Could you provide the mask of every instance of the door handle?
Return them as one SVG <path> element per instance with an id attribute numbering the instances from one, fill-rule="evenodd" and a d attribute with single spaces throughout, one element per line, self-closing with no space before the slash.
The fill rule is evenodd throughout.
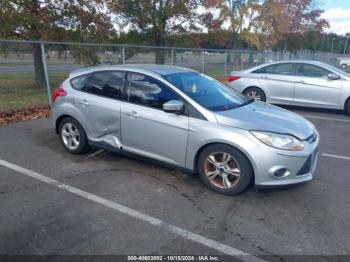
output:
<path id="1" fill-rule="evenodd" d="M 268 79 L 270 78 L 266 76 L 262 76 L 264 77 L 261 77 L 261 79 Z"/>
<path id="2" fill-rule="evenodd" d="M 128 111 L 130 112 L 126 112 L 126 115 L 133 118 L 138 118 L 139 116 L 137 112 L 135 111 Z"/>
<path id="3" fill-rule="evenodd" d="M 88 106 L 89 105 L 88 101 L 84 99 L 85 100 L 80 100 L 79 103 L 84 106 Z"/>
<path id="4" fill-rule="evenodd" d="M 306 82 L 302 80 L 301 80 L 297 83 L 305 84 Z"/>

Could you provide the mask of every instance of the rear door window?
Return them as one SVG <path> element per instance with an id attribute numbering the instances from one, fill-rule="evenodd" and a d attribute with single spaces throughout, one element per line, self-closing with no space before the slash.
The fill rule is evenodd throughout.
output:
<path id="1" fill-rule="evenodd" d="M 264 67 L 256 70 L 251 73 L 269 74 L 286 75 L 295 75 L 294 63 L 284 63 L 282 64 L 276 64 Z"/>
<path id="2" fill-rule="evenodd" d="M 72 88 L 90 93 L 91 94 L 102 96 L 109 98 L 121 100 L 124 96 L 125 74 L 124 72 L 116 71 L 101 71 L 81 76 L 75 77 L 70 81 Z"/>
<path id="3" fill-rule="evenodd" d="M 105 71 L 93 73 L 87 82 L 85 86 L 85 91 L 89 93 L 110 98 L 117 99 L 123 99 L 124 87 L 125 79 L 125 75 L 123 72 L 115 71 Z"/>

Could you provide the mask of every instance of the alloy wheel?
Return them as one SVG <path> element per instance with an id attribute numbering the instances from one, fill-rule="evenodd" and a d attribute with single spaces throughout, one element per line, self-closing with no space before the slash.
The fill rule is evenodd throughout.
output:
<path id="1" fill-rule="evenodd" d="M 67 122 L 62 126 L 61 137 L 62 135 L 62 140 L 64 144 L 67 148 L 71 150 L 75 150 L 79 147 L 80 141 L 80 134 L 78 128 L 73 124 L 69 122 Z"/>
<path id="2" fill-rule="evenodd" d="M 259 92 L 255 91 L 251 90 L 253 91 L 249 91 L 247 94 L 247 96 L 250 98 L 254 98 L 252 99 L 259 100 L 260 102 L 261 98 L 261 94 Z"/>
<path id="3" fill-rule="evenodd" d="M 239 165 L 236 159 L 229 154 L 225 152 L 216 152 L 209 155 L 206 159 L 204 165 L 204 170 L 206 175 L 211 183 L 216 186 L 223 189 L 229 189 L 234 187 L 238 184 L 240 180 L 241 170 Z"/>

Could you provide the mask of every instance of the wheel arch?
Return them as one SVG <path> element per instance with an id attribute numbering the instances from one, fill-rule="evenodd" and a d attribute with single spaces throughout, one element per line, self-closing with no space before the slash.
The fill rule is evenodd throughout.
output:
<path id="1" fill-rule="evenodd" d="M 59 134 L 59 126 L 62 120 L 66 118 L 71 118 L 78 122 L 80 124 L 81 124 L 77 119 L 72 116 L 68 114 L 64 114 L 60 116 L 56 119 L 55 124 L 55 128 L 56 134 Z"/>
<path id="2" fill-rule="evenodd" d="M 350 103 L 350 96 L 345 100 L 344 105 L 344 109 L 346 112 L 347 108 L 348 103 Z"/>
<path id="3" fill-rule="evenodd" d="M 253 164 L 253 162 L 250 156 L 240 148 L 231 144 L 226 143 L 222 142 L 211 142 L 201 146 L 197 151 L 195 156 L 193 164 L 193 168 L 194 172 L 198 173 L 198 162 L 200 154 L 204 151 L 203 150 L 209 146 L 214 145 L 223 145 L 231 147 L 238 151 L 247 159 L 249 163 L 252 168 L 253 172 L 253 180 L 255 180 L 255 170 L 256 168 Z"/>

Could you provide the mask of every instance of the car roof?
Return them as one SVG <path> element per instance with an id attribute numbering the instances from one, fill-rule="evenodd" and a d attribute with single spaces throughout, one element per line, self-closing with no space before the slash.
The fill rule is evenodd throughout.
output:
<path id="1" fill-rule="evenodd" d="M 299 59 L 301 60 L 285 60 L 277 61 L 266 63 L 244 70 L 244 72 L 248 72 L 248 73 L 258 69 L 262 68 L 266 66 L 279 64 L 292 63 L 304 63 L 316 65 L 325 67 L 329 66 L 326 63 L 314 60 L 303 60 Z"/>
<path id="2" fill-rule="evenodd" d="M 282 61 L 277 61 L 264 64 L 260 65 L 263 66 L 276 64 L 285 63 L 305 63 L 317 65 L 326 65 L 328 64 L 319 61 L 313 60 L 280 60 Z"/>
<path id="3" fill-rule="evenodd" d="M 99 66 L 82 68 L 74 71 L 70 73 L 70 77 L 73 77 L 94 72 L 99 71 L 116 70 L 131 71 L 135 71 L 143 73 L 155 73 L 162 76 L 175 73 L 186 72 L 196 72 L 195 70 L 181 67 L 177 66 L 166 65 L 150 64 L 126 64 L 122 65 L 101 65 Z"/>

